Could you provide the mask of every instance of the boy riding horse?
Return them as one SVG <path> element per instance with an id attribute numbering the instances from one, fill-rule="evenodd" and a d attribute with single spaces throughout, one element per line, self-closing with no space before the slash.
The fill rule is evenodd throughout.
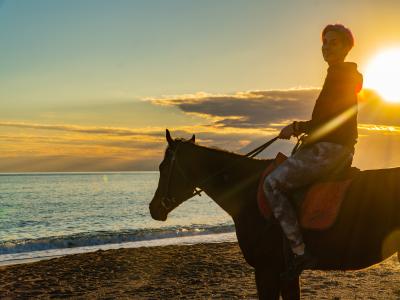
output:
<path id="1" fill-rule="evenodd" d="M 332 172 L 339 167 L 350 166 L 354 155 L 354 146 L 357 140 L 357 95 L 362 86 L 362 76 L 357 70 L 357 64 L 350 62 L 344 62 L 346 56 L 353 46 L 354 42 L 353 35 L 349 29 L 340 24 L 326 26 L 322 32 L 322 50 L 323 58 L 329 65 L 326 78 L 321 91 L 316 101 L 310 121 L 296 121 L 280 130 L 279 138 L 288 139 L 292 136 L 298 136 L 302 134 L 307 134 L 302 147 L 266 177 L 263 188 L 275 218 L 279 221 L 281 227 L 288 241 L 294 256 L 291 268 L 293 275 L 299 275 L 305 268 L 310 268 L 316 263 L 316 259 L 311 255 L 305 246 L 294 208 L 289 201 L 288 194 L 295 189 L 308 185 L 323 176 Z"/>

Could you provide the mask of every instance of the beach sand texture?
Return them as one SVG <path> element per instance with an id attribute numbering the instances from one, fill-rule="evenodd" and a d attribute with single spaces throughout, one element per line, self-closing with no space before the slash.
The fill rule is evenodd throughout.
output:
<path id="1" fill-rule="evenodd" d="M 213 244 L 177 245 L 158 247 L 149 247 L 101 251 L 67 256 L 33 263 L 9 266 L 0 268 L 0 299 L 134 299 L 257 299 L 253 270 L 244 260 L 237 243 L 216 243 Z M 400 299 L 400 266 L 395 255 L 382 263 L 360 271 L 337 272 L 307 271 L 301 276 L 302 292 L 302 299 Z"/>

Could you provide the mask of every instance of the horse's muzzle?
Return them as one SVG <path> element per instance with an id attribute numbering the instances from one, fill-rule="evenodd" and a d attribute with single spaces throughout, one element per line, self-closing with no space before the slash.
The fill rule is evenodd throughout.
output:
<path id="1" fill-rule="evenodd" d="M 154 201 L 151 201 L 149 208 L 151 216 L 154 220 L 161 221 L 166 221 L 167 217 L 167 213 L 164 212 L 163 213 L 161 208 L 156 206 L 154 203 Z"/>

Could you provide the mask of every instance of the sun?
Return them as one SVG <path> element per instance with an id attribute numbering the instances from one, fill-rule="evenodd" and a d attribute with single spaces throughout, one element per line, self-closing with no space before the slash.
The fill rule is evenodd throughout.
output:
<path id="1" fill-rule="evenodd" d="M 385 50 L 376 55 L 369 63 L 366 68 L 364 74 L 364 87 L 375 90 L 385 101 L 393 103 L 400 103 L 400 47 Z"/>

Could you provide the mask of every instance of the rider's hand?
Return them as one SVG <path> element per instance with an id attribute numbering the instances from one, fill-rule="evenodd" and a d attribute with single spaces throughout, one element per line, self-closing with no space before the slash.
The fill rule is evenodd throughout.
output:
<path id="1" fill-rule="evenodd" d="M 290 125 L 285 126 L 281 131 L 279 135 L 279 138 L 282 139 L 290 139 L 290 137 L 294 135 L 294 131 L 293 124 L 288 124 Z"/>

